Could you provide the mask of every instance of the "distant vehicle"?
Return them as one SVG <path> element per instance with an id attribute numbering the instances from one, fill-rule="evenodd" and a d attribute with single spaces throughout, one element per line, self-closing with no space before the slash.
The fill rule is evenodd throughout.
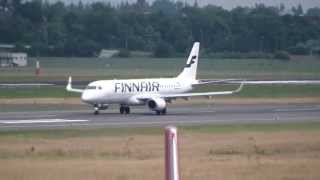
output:
<path id="1" fill-rule="evenodd" d="M 68 83 L 66 87 L 67 91 L 82 93 L 81 97 L 82 101 L 93 106 L 95 115 L 99 114 L 99 110 L 106 110 L 110 104 L 120 104 L 120 114 L 130 114 L 130 106 L 143 105 L 147 105 L 151 110 L 156 112 L 157 115 L 165 115 L 167 112 L 167 103 L 178 98 L 182 98 L 186 99 L 190 97 L 200 96 L 209 97 L 219 95 L 228 95 L 239 92 L 242 89 L 243 85 L 242 83 L 239 88 L 233 91 L 208 92 L 196 93 L 186 93 L 192 90 L 194 86 L 204 84 L 214 83 L 216 81 L 208 81 L 204 82 L 196 79 L 200 42 L 195 42 L 182 72 L 177 77 L 169 78 L 138 79 L 108 80 L 100 80 L 92 82 L 84 89 L 76 89 L 72 88 L 72 77 L 69 77 Z"/>

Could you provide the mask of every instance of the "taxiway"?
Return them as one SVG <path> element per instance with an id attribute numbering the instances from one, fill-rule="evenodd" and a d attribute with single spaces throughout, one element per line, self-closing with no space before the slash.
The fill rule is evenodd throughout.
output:
<path id="1" fill-rule="evenodd" d="M 125 127 L 142 127 L 172 125 L 188 125 L 211 124 L 251 123 L 293 122 L 308 121 L 320 121 L 320 104 L 302 104 L 258 105 L 174 105 L 168 106 L 168 114 L 164 116 L 158 116 L 145 107 L 133 107 L 130 115 L 122 115 L 118 113 L 118 108 L 114 107 L 105 111 L 101 111 L 100 115 L 93 115 L 91 109 L 53 110 L 31 111 L 23 111 L 22 109 L 17 112 L 0 112 L 0 130 L 40 129 L 55 128 L 79 128 L 88 127 L 92 128 L 99 127 L 110 127 L 114 128 Z"/>

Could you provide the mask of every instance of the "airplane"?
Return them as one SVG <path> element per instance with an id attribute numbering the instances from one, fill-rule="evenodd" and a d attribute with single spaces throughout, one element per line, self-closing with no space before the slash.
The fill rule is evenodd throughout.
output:
<path id="1" fill-rule="evenodd" d="M 99 111 L 107 109 L 110 104 L 119 104 L 120 108 L 119 110 L 121 114 L 130 114 L 130 106 L 147 105 L 151 111 L 155 111 L 157 115 L 165 115 L 167 112 L 167 104 L 176 99 L 179 98 L 187 99 L 191 97 L 209 97 L 221 95 L 228 95 L 238 93 L 243 88 L 243 82 L 236 90 L 230 91 L 209 92 L 191 93 L 190 92 L 195 86 L 205 84 L 215 83 L 217 81 L 207 81 L 203 82 L 196 79 L 200 44 L 199 42 L 195 42 L 182 72 L 178 76 L 171 78 L 134 79 L 112 80 L 100 80 L 89 83 L 85 89 L 76 89 L 72 87 L 72 78 L 70 75 L 66 89 L 67 91 L 81 93 L 81 99 L 83 102 L 93 106 L 95 115 L 99 114 Z"/>

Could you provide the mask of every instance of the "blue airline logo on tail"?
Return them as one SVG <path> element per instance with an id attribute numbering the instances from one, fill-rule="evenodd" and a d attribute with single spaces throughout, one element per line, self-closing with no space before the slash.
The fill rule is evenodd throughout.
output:
<path id="1" fill-rule="evenodd" d="M 190 62 L 191 63 L 186 64 L 185 68 L 186 67 L 188 68 L 191 67 L 191 65 L 195 63 L 195 58 L 196 60 L 197 56 L 192 56 L 192 58 Z"/>

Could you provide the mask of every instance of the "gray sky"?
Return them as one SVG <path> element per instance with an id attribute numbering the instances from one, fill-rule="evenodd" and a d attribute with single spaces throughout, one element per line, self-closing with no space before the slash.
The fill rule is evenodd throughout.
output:
<path id="1" fill-rule="evenodd" d="M 279 3 L 283 3 L 286 7 L 288 9 L 299 4 L 301 4 L 305 10 L 306 9 L 313 7 L 320 7 L 320 0 L 197 0 L 200 5 L 204 5 L 211 4 L 224 7 L 226 9 L 231 9 L 240 5 L 241 6 L 253 6 L 257 3 L 263 3 L 269 6 L 277 6 L 281 4 Z M 116 4 L 121 2 L 122 1 L 127 2 L 125 1 L 132 3 L 132 2 L 136 2 L 136 0 L 82 0 L 83 3 L 89 3 L 94 1 L 111 2 L 112 4 Z M 195 0 L 174 0 L 176 1 L 187 2 L 193 4 Z M 62 0 L 60 1 L 77 3 L 80 0 Z M 146 0 L 149 2 L 153 2 L 155 0 Z M 58 1 L 56 0 L 51 0 L 54 1 Z"/>

